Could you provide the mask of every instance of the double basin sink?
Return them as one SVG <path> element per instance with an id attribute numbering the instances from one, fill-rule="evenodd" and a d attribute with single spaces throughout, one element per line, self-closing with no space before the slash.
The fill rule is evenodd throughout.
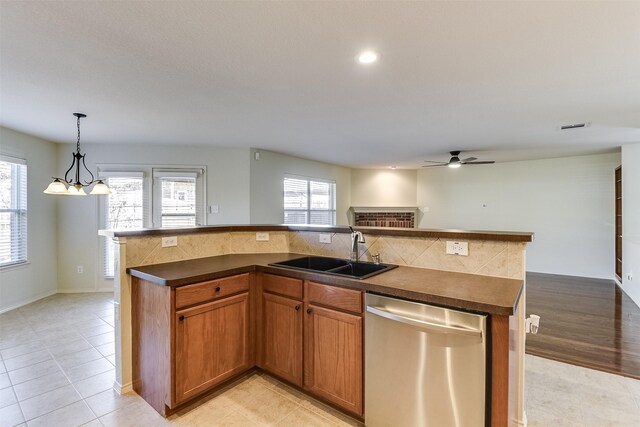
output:
<path id="1" fill-rule="evenodd" d="M 397 265 L 363 262 L 353 262 L 345 259 L 314 256 L 308 256 L 270 264 L 272 266 L 288 268 L 298 270 L 308 271 L 338 276 L 359 279 L 364 279 L 384 272 L 397 267 Z"/>

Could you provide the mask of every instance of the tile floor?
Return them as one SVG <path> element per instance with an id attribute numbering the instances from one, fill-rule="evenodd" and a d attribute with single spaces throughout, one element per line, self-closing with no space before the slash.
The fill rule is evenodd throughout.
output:
<path id="1" fill-rule="evenodd" d="M 165 420 L 134 393 L 119 397 L 111 388 L 114 380 L 113 335 L 113 303 L 111 294 L 58 294 L 0 316 L 0 426 L 145 426 L 358 426 L 357 422 L 286 386 L 266 375 L 254 374 Z M 640 381 L 603 373 L 527 355 L 526 385 L 529 426 L 640 426 Z"/>

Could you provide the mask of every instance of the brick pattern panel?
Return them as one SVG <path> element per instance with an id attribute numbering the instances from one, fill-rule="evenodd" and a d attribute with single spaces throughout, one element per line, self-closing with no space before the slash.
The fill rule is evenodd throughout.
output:
<path id="1" fill-rule="evenodd" d="M 400 212 L 396 213 L 390 212 L 370 212 L 366 213 L 355 213 L 355 225 L 358 226 L 385 227 L 414 228 L 415 222 L 415 217 L 414 213 Z"/>

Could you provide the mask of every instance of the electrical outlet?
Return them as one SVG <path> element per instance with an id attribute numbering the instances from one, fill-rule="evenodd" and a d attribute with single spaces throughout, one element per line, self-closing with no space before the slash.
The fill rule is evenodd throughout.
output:
<path id="1" fill-rule="evenodd" d="M 79 265 L 81 266 L 77 266 L 77 274 L 83 274 L 83 266 Z"/>
<path id="2" fill-rule="evenodd" d="M 171 237 L 163 237 L 162 240 L 162 247 L 173 247 L 177 246 L 177 236 L 173 236 Z"/>
<path id="3" fill-rule="evenodd" d="M 256 233 L 256 241 L 269 241 L 269 233 Z"/>
<path id="4" fill-rule="evenodd" d="M 319 242 L 322 243 L 329 244 L 332 242 L 332 238 L 331 234 L 327 233 L 320 233 L 319 236 Z"/>
<path id="5" fill-rule="evenodd" d="M 448 254 L 455 255 L 468 256 L 468 242 L 452 241 L 446 241 L 446 253 Z"/>
<path id="6" fill-rule="evenodd" d="M 217 214 L 220 212 L 220 208 L 219 205 L 215 204 L 211 205 L 209 205 L 209 213 L 212 214 Z"/>

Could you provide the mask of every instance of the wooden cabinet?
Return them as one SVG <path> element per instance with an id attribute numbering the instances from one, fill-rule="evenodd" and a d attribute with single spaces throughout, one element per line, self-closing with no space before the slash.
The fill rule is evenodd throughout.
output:
<path id="1" fill-rule="evenodd" d="M 313 393 L 359 416 L 363 416 L 363 320 L 361 315 L 355 315 L 317 306 L 312 304 L 307 304 L 305 312 L 305 351 L 304 386 Z"/>
<path id="2" fill-rule="evenodd" d="M 183 402 L 249 368 L 250 364 L 249 351 L 249 293 L 245 293 L 175 312 L 175 394 L 177 403 Z"/>
<path id="3" fill-rule="evenodd" d="M 615 169 L 615 249 L 615 273 L 619 282 L 622 282 L 622 233 L 623 235 L 622 224 L 622 170 L 621 166 Z"/>
<path id="4" fill-rule="evenodd" d="M 168 416 L 192 399 L 254 366 L 252 334 L 253 327 L 251 275 L 247 273 L 224 278 L 175 288 L 160 285 L 137 278 L 132 279 L 132 373 L 134 390 L 162 415 Z"/>
<path id="5" fill-rule="evenodd" d="M 263 343 L 263 352 L 262 363 L 263 369 L 297 385 L 302 387 L 302 342 L 303 336 L 302 329 L 303 325 L 302 308 L 302 302 L 264 292 L 263 297 L 263 331 L 262 335 Z"/>
<path id="6" fill-rule="evenodd" d="M 262 276 L 261 366 L 264 370 L 303 388 L 315 396 L 340 407 L 357 416 L 363 416 L 363 293 L 360 291 L 308 281 L 296 279 L 268 274 Z M 304 304 L 297 298 L 304 299 Z"/>
<path id="7" fill-rule="evenodd" d="M 173 288 L 134 278 L 132 284 L 133 389 L 163 416 L 170 415 L 209 390 L 257 366 L 356 416 L 363 416 L 363 295 L 362 291 L 269 274 L 244 274 Z"/>

